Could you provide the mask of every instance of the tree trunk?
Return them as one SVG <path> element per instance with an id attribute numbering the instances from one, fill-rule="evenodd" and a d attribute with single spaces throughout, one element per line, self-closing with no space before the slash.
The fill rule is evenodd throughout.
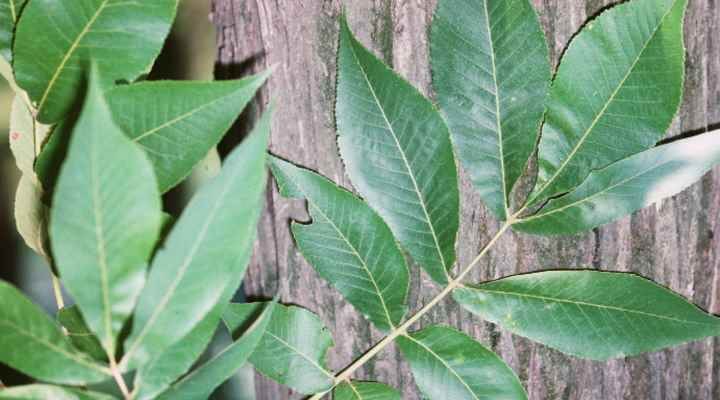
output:
<path id="1" fill-rule="evenodd" d="M 214 21 L 218 28 L 219 68 L 232 77 L 275 65 L 276 69 L 262 96 L 276 104 L 270 151 L 319 172 L 346 187 L 350 187 L 337 153 L 334 123 L 335 74 L 339 13 L 344 5 L 352 27 L 362 41 L 425 94 L 431 94 L 427 34 L 436 1 L 410 0 L 329 0 L 214 0 Z M 720 314 L 720 237 L 713 237 L 720 229 L 720 168 L 680 195 L 607 226 L 575 237 L 547 238 L 508 232 L 472 274 L 474 279 L 483 280 L 547 268 L 590 267 L 639 273 L 677 291 L 709 311 Z M 532 399 L 682 399 L 703 400 L 720 399 L 720 339 L 710 339 L 643 356 L 604 362 L 576 360 L 480 321 L 448 299 L 426 316 L 416 328 L 435 322 L 456 326 L 498 352 L 518 374 Z M 329 351 L 329 366 L 336 370 L 345 366 L 383 337 L 306 263 L 295 248 L 289 230 L 289 218 L 308 219 L 302 202 L 281 199 L 272 183 L 268 186 L 267 207 L 262 220 L 254 259 L 248 271 L 245 288 L 249 297 L 271 298 L 279 290 L 282 302 L 301 305 L 319 314 L 333 333 L 337 345 Z M 720 121 L 720 7 L 715 0 L 691 0 L 686 19 L 687 72 L 684 105 L 669 134 L 703 131 Z M 613 1 L 603 0 L 534 0 L 548 39 L 552 59 L 555 65 L 569 40 L 585 21 Z M 460 265 L 465 265 L 500 227 L 477 197 L 463 175 L 461 229 L 458 248 Z M 420 398 L 408 368 L 392 345 L 356 374 L 355 378 L 385 382 L 401 390 L 407 400 Z M 410 303 L 415 310 L 439 291 L 429 280 L 414 267 Z M 259 399 L 277 400 L 303 397 L 260 376 L 256 384 Z"/>

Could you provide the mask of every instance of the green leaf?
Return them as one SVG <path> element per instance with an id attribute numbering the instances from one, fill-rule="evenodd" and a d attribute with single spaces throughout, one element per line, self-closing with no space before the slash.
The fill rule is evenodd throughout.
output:
<path id="1" fill-rule="evenodd" d="M 235 293 L 243 278 L 242 273 L 228 278 L 228 284 L 222 296 L 211 312 L 200 322 L 183 338 L 167 348 L 151 361 L 140 366 L 136 374 L 134 384 L 137 400 L 148 400 L 153 399 L 168 388 L 175 381 L 189 370 L 207 347 L 211 341 L 218 325 L 230 301 Z"/>
<path id="2" fill-rule="evenodd" d="M 343 17 L 341 21 L 340 45 L 339 49 L 336 117 L 340 152 L 347 168 L 348 175 L 359 192 L 386 222 L 400 243 L 434 280 L 440 283 L 447 283 L 447 272 L 455 261 L 455 243 L 459 221 L 459 198 L 457 182 L 457 172 L 448 129 L 436 108 L 411 85 L 392 71 L 356 40 Z"/>
<path id="3" fill-rule="evenodd" d="M 603 360 L 640 354 L 720 334 L 720 320 L 704 312 L 678 295 L 648 280 L 632 274 L 594 271 L 549 271 L 515 276 L 475 286 L 456 289 L 453 293 L 455 300 L 472 312 L 515 333 L 574 356 L 596 360 Z"/>
<path id="4" fill-rule="evenodd" d="M 96 61 L 103 80 L 103 86 L 121 80 L 132 82 L 139 76 L 149 71 L 165 40 L 176 12 L 177 0 L 130 1 L 124 0 L 78 0 L 68 1 L 46 0 L 32 0 L 25 8 L 16 30 L 14 62 L 16 80 L 37 105 L 39 120 L 45 123 L 55 123 L 62 119 L 82 92 L 84 80 L 90 60 Z"/>
<path id="5" fill-rule="evenodd" d="M 286 385 L 303 394 L 312 394 L 325 391 L 332 387 L 334 375 L 327 369 L 325 359 L 327 351 L 333 344 L 331 335 L 318 316 L 302 308 L 291 306 L 276 305 L 270 323 L 260 343 L 249 359 L 258 371 L 279 383 Z"/>
<path id="6" fill-rule="evenodd" d="M 72 134 L 67 157 L 62 167 L 54 193 L 50 224 L 50 234 L 53 256 L 66 288 L 76 301 L 89 327 L 97 336 L 108 353 L 114 354 L 118 335 L 125 321 L 132 311 L 145 279 L 147 261 L 153 250 L 160 231 L 161 215 L 161 203 L 151 165 L 141 150 L 130 141 L 112 121 L 110 113 L 100 88 L 100 79 L 94 69 L 85 104 Z"/>
<path id="7" fill-rule="evenodd" d="M 551 76 L 548 52 L 545 37 L 532 4 L 527 0 L 441 0 L 434 15 L 430 41 L 433 83 L 441 109 L 447 117 L 458 157 L 470 174 L 475 188 L 494 214 L 504 221 L 509 215 L 509 196 L 514 185 L 523 172 L 536 144 Z"/>
<path id="8" fill-rule="evenodd" d="M 495 354 L 470 337 L 452 328 L 440 326 L 431 326 L 415 333 L 398 337 L 397 343 L 403 355 L 409 363 L 418 387 L 431 400 L 451 399 L 456 400 L 468 399 L 479 400 L 493 400 L 528 399 L 519 380 L 512 370 Z"/>
<path id="9" fill-rule="evenodd" d="M 337 386 L 334 391 L 334 400 L 401 400 L 401 394 L 393 388 L 380 383 L 370 382 L 360 382 L 352 381 L 350 382 L 345 382 Z"/>
<path id="10" fill-rule="evenodd" d="M 100 393 L 85 391 L 77 389 L 43 384 L 31 384 L 33 385 L 17 386 L 0 390 L 0 400 L 113 400 L 114 397 Z"/>
<path id="11" fill-rule="evenodd" d="M 108 92 L 108 99 L 115 120 L 131 139 L 144 149 L 153 163 L 161 191 L 166 192 L 188 176 L 196 164 L 201 161 L 220 140 L 269 75 L 270 71 L 241 80 L 210 82 L 176 82 L 170 81 L 144 82 L 118 87 Z"/>
<path id="12" fill-rule="evenodd" d="M 148 280 L 139 300 L 134 316 L 132 332 L 126 342 L 126 354 L 120 366 L 126 370 L 145 364 L 162 353 L 165 349 L 182 339 L 214 309 L 221 299 L 225 288 L 236 279 L 241 279 L 245 272 L 255 239 L 257 222 L 262 208 L 263 193 L 266 183 L 265 156 L 270 127 L 270 112 L 266 112 L 248 138 L 229 156 L 221 173 L 202 188 L 192 199 L 174 226 L 164 244 L 153 261 Z"/>
<path id="13" fill-rule="evenodd" d="M 19 233 L 27 245 L 37 253 L 44 257 L 48 258 L 48 242 L 47 227 L 49 211 L 48 207 L 43 202 L 43 191 L 40 184 L 34 175 L 25 174 L 20 179 L 15 197 L 14 216 L 17 228 Z"/>
<path id="14" fill-rule="evenodd" d="M 85 323 L 78 307 L 75 305 L 63 308 L 58 311 L 57 318 L 58 322 L 67 330 L 67 336 L 76 348 L 89 355 L 94 359 L 103 362 L 107 362 L 107 356 L 105 351 L 95 335 L 90 330 Z"/>
<path id="15" fill-rule="evenodd" d="M 312 222 L 308 225 L 293 223 L 292 230 L 299 249 L 323 278 L 327 280 L 343 294 L 345 298 L 381 330 L 388 331 L 401 322 L 407 309 L 406 303 L 409 281 L 409 273 L 404 256 L 398 247 L 390 230 L 380 217 L 361 200 L 323 177 L 308 170 L 302 169 L 277 158 L 272 158 L 272 170 L 283 196 L 307 200 Z"/>
<path id="16" fill-rule="evenodd" d="M 611 8 L 589 23 L 573 40 L 563 58 L 552 86 L 538 152 L 538 180 L 529 204 L 536 204 L 549 197 L 569 191 L 583 181 L 591 171 L 651 147 L 660 139 L 671 123 L 681 101 L 684 75 L 683 20 L 687 0 L 634 0 Z"/>
<path id="17" fill-rule="evenodd" d="M 58 326 L 39 308 L 8 283 L 0 280 L 0 362 L 20 371 L 36 379 L 51 382 L 69 384 L 84 384 L 101 381 L 109 377 L 109 371 L 74 349 Z"/>
<path id="18" fill-rule="evenodd" d="M 593 171 L 583 183 L 571 192 L 550 202 L 534 215 L 521 219 L 513 225 L 515 229 L 526 232 L 544 234 L 570 234 L 585 231 L 615 220 L 642 208 L 678 193 L 698 180 L 715 165 L 720 164 L 720 131 L 716 131 L 680 140 L 645 151 L 615 163 L 601 170 Z"/>
<path id="19" fill-rule="evenodd" d="M 186 376 L 157 398 L 159 400 L 189 400 L 209 398 L 214 390 L 233 375 L 238 369 L 242 367 L 260 342 L 271 319 L 276 303 L 268 303 L 266 309 L 244 333 L 241 337 L 222 351 L 212 359 L 208 361 Z M 244 304 L 231 304 L 230 309 L 237 307 L 255 309 L 255 307 Z M 232 332 L 240 326 L 229 326 Z M 242 325 L 246 321 L 241 321 L 238 325 Z"/>
<path id="20" fill-rule="evenodd" d="M 3 0 L 0 4 L 0 56 L 5 58 L 9 63 L 12 62 L 12 51 L 13 39 L 16 26 L 18 20 L 21 12 L 27 1 L 28 0 Z"/>

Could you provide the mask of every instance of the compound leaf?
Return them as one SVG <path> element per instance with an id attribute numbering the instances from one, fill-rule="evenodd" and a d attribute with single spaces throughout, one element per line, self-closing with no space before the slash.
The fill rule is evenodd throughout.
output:
<path id="1" fill-rule="evenodd" d="M 571 192 L 559 198 L 552 200 L 534 215 L 520 219 L 513 227 L 520 231 L 543 234 L 569 234 L 586 231 L 617 219 L 680 192 L 698 180 L 715 165 L 720 164 L 720 130 L 663 145 L 637 154 L 612 164 L 604 169 L 593 171 L 583 183 Z"/>
<path id="2" fill-rule="evenodd" d="M 131 313 L 144 282 L 148 260 L 153 250 L 160 231 L 161 217 L 161 203 L 151 164 L 141 150 L 131 142 L 113 122 L 102 92 L 97 71 L 93 69 L 86 101 L 78 121 L 73 130 L 67 157 L 62 166 L 53 197 L 53 205 L 51 209 L 50 234 L 53 256 L 66 288 L 76 301 L 88 326 L 98 337 L 108 354 L 115 354 L 117 336 Z"/>
<path id="3" fill-rule="evenodd" d="M 96 61 L 103 79 L 103 86 L 120 80 L 131 82 L 141 75 L 148 72 L 161 49 L 175 15 L 178 0 L 129 1 L 125 0 L 78 0 L 68 1 L 46 0 L 34 0 L 28 3 L 17 26 L 14 49 L 14 63 L 15 75 L 18 85 L 25 90 L 36 104 L 39 120 L 45 123 L 55 123 L 62 119 L 82 92 L 84 80 L 91 59 Z"/>
<path id="4" fill-rule="evenodd" d="M 640 354 L 720 334 L 720 319 L 706 313 L 676 294 L 648 280 L 629 273 L 615 273 L 585 270 L 581 271 L 549 271 L 515 276 L 475 286 L 456 289 L 453 293 L 455 300 L 468 310 L 515 333 L 574 356 L 596 360 L 603 360 Z"/>
<path id="5" fill-rule="evenodd" d="M 438 5 L 433 19 L 430 43 L 433 83 L 441 109 L 446 116 L 458 156 L 471 177 L 475 188 L 493 213 L 503 221 L 509 216 L 509 194 L 523 172 L 536 144 L 551 76 L 547 45 L 536 12 L 529 0 L 441 0 Z"/>
<path id="6" fill-rule="evenodd" d="M 448 129 L 438 110 L 409 83 L 397 75 L 358 42 L 348 27 L 346 19 L 342 17 L 338 63 L 337 108 L 336 113 L 340 153 L 345 163 L 348 175 L 359 192 L 386 222 L 400 243 L 434 280 L 440 283 L 447 283 L 447 272 L 455 261 L 455 243 L 459 222 L 459 198 L 456 167 Z"/>
<path id="7" fill-rule="evenodd" d="M 250 135 L 228 158 L 220 174 L 204 185 L 192 199 L 174 226 L 163 246 L 154 258 L 147 283 L 141 294 L 134 316 L 132 331 L 126 342 L 126 354 L 121 363 L 121 368 L 128 370 L 149 362 L 191 332 L 220 302 L 227 286 L 244 275 L 255 239 L 256 227 L 262 206 L 261 201 L 266 182 L 265 155 L 270 128 L 270 112 L 266 112 Z"/>
<path id="8" fill-rule="evenodd" d="M 246 79 L 214 82 L 166 81 L 144 82 L 116 87 L 108 92 L 108 100 L 115 120 L 130 138 L 144 149 L 153 164 L 161 192 L 166 192 L 190 174 L 194 166 L 203 159 L 220 140 L 268 76 L 269 71 Z"/>
<path id="9" fill-rule="evenodd" d="M 50 382 L 77 385 L 98 382 L 110 377 L 109 371 L 73 348 L 57 324 L 52 321 L 47 314 L 29 300 L 15 288 L 4 281 L 0 281 L 0 362 L 37 379 Z"/>
<path id="10" fill-rule="evenodd" d="M 526 400 L 527 396 L 517 376 L 498 356 L 467 335 L 452 328 L 440 326 L 432 326 L 414 333 L 398 337 L 397 342 L 402 353 L 410 366 L 418 386 L 429 400 L 453 399 L 462 400 L 499 399 L 506 400 L 512 399 Z"/>
<path id="11" fill-rule="evenodd" d="M 348 301 L 352 304 L 381 330 L 388 331 L 401 322 L 407 308 L 406 303 L 409 281 L 409 273 L 404 256 L 398 247 L 390 230 L 380 217 L 361 200 L 323 177 L 308 170 L 302 169 L 277 158 L 272 158 L 271 167 L 283 196 L 308 200 L 309 213 L 313 219 L 311 225 L 293 223 L 292 230 L 299 249 L 321 276 L 338 289 Z"/>
<path id="12" fill-rule="evenodd" d="M 332 337 L 318 316 L 302 308 L 291 306 L 276 305 L 270 322 L 259 344 L 250 358 L 251 362 L 258 371 L 279 383 L 286 385 L 303 394 L 313 394 L 327 390 L 332 386 L 334 377 L 332 373 L 327 370 L 325 359 L 327 351 L 333 344 Z"/>
<path id="13" fill-rule="evenodd" d="M 621 159 L 654 146 L 667 129 L 676 113 L 682 97 L 684 72 L 683 20 L 687 0 L 634 0 L 615 6 L 588 23 L 571 43 L 563 58 L 552 86 L 538 152 L 538 181 L 528 204 L 536 204 L 545 199 L 568 191 L 582 182 L 593 169 L 601 168 Z"/>

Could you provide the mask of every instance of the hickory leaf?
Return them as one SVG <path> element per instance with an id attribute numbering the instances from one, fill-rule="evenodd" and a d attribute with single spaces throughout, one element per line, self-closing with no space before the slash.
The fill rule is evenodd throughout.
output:
<path id="1" fill-rule="evenodd" d="M 384 384 L 373 382 L 365 382 L 350 381 L 340 384 L 334 391 L 334 400 L 401 400 L 401 394 L 395 389 Z"/>
<path id="2" fill-rule="evenodd" d="M 720 319 L 704 312 L 678 295 L 648 280 L 632 274 L 581 270 L 571 271 L 548 271 L 510 277 L 470 287 L 456 289 L 452 296 L 466 309 L 510 331 L 574 356 L 596 360 L 605 360 L 653 351 L 714 335 L 720 335 Z"/>
<path id="3" fill-rule="evenodd" d="M 311 224 L 293 223 L 292 230 L 299 249 L 323 278 L 327 280 L 341 292 L 348 301 L 352 304 L 381 330 L 390 330 L 402 320 L 407 308 L 406 303 L 409 281 L 409 272 L 403 255 L 395 242 L 390 230 L 380 217 L 361 200 L 323 177 L 310 171 L 296 167 L 278 158 L 272 158 L 271 165 L 273 173 L 283 196 L 307 200 L 310 214 L 313 219 Z"/>
<path id="4" fill-rule="evenodd" d="M 446 116 L 459 159 L 470 174 L 475 188 L 493 213 L 502 220 L 509 218 L 509 195 L 514 185 L 522 174 L 535 147 L 544 110 L 544 103 L 551 77 L 547 45 L 535 11 L 529 0 L 440 0 L 434 16 L 431 31 L 431 58 L 434 86 L 441 109 Z"/>
<path id="5" fill-rule="evenodd" d="M 259 344 L 250 358 L 251 363 L 261 373 L 280 383 L 288 386 L 301 393 L 311 394 L 323 391 L 331 388 L 333 381 L 333 374 L 327 369 L 325 359 L 327 351 L 333 344 L 332 337 L 318 316 L 302 308 L 291 306 L 276 305 L 271 320 Z M 230 308 L 230 312 L 237 311 Z M 230 320 L 229 326 L 233 325 Z"/>
<path id="6" fill-rule="evenodd" d="M 121 80 L 131 82 L 149 70 L 161 49 L 175 15 L 178 0 L 129 1 L 125 0 L 78 0 L 68 1 L 46 0 L 32 0 L 27 5 L 17 26 L 14 49 L 14 59 L 15 75 L 18 85 L 25 90 L 36 104 L 39 120 L 45 123 L 55 123 L 62 119 L 73 106 L 83 88 L 84 78 L 91 59 L 96 61 L 103 80 L 102 86 Z"/>
<path id="7" fill-rule="evenodd" d="M 346 165 L 346 171 L 357 190 L 387 223 L 397 239 L 419 265 L 423 267 L 434 280 L 440 283 L 447 283 L 447 272 L 455 262 L 455 244 L 459 221 L 459 198 L 456 167 L 448 129 L 440 114 L 429 101 L 411 85 L 391 70 L 357 41 L 343 16 L 341 23 L 338 69 L 336 118 L 340 153 Z"/>
<path id="8" fill-rule="evenodd" d="M 221 384 L 232 376 L 239 368 L 243 366 L 261 340 L 271 319 L 275 303 L 269 303 L 263 312 L 243 333 L 241 337 L 224 349 L 217 355 L 184 377 L 169 389 L 156 398 L 160 400 L 189 400 L 209 398 L 212 392 Z M 236 308 L 255 310 L 256 306 L 245 304 L 231 304 L 224 318 L 230 330 L 235 331 L 247 322 L 244 318 L 231 321 L 232 316 L 242 315 L 244 310 L 232 310 Z"/>
<path id="9" fill-rule="evenodd" d="M 461 400 L 495 399 L 500 400 L 526 400 L 527 396 L 514 372 L 495 354 L 465 334 L 449 327 L 431 326 L 420 331 L 399 337 L 397 343 L 404 357 L 408 362 L 418 386 L 429 400 L 442 400 L 446 399 Z"/>
<path id="10" fill-rule="evenodd" d="M 144 82 L 121 86 L 109 91 L 108 100 L 116 122 L 132 140 L 143 148 L 153 164 L 161 192 L 166 192 L 190 174 L 194 166 L 204 158 L 213 147 L 217 144 L 269 75 L 269 71 L 261 74 L 240 80 L 210 82 L 172 81 Z"/>
<path id="11" fill-rule="evenodd" d="M 53 198 L 50 225 L 51 245 L 55 262 L 68 292 L 74 297 L 89 328 L 97 335 L 108 354 L 115 354 L 117 336 L 131 313 L 144 282 L 147 264 L 160 231 L 161 217 L 161 203 L 151 165 L 141 150 L 125 136 L 113 122 L 100 87 L 101 79 L 94 68 L 90 78 L 88 94 L 78 121 L 73 130 L 67 157 L 62 166 Z"/>
<path id="12" fill-rule="evenodd" d="M 39 308 L 8 283 L 0 280 L 0 362 L 42 381 L 75 385 L 99 382 L 109 377 L 109 371 L 74 348 L 58 326 Z"/>
<path id="13" fill-rule="evenodd" d="M 266 184 L 265 155 L 270 127 L 270 111 L 266 113 L 258 122 L 253 132 L 227 159 L 220 174 L 202 187 L 192 199 L 178 220 L 153 261 L 146 285 L 142 292 L 134 315 L 133 326 L 125 345 L 126 353 L 120 365 L 125 370 L 130 370 L 150 361 L 192 331 L 218 304 L 227 286 L 244 275 L 255 238 L 257 222 L 260 216 L 262 195 Z"/>
<path id="14" fill-rule="evenodd" d="M 22 98 L 22 95 L 16 95 L 13 101 L 10 116 L 10 147 L 19 170 L 26 175 L 35 175 L 34 166 L 37 157 L 40 151 L 40 148 L 48 136 L 50 130 L 49 126 L 37 123 L 34 119 L 31 111 L 28 106 Z"/>
<path id="15" fill-rule="evenodd" d="M 538 152 L 538 181 L 528 204 L 537 204 L 544 199 L 569 191 L 583 181 L 591 171 L 653 146 L 662 137 L 676 113 L 682 97 L 684 70 L 683 19 L 687 0 L 633 0 L 611 8 L 587 24 L 573 40 L 564 55 L 552 85 Z"/>
<path id="16" fill-rule="evenodd" d="M 42 384 L 31 384 L 33 385 L 17 386 L 0 390 L 0 400 L 92 400 L 114 400 L 114 397 L 101 393 L 88 391 L 72 388 Z"/>
<path id="17" fill-rule="evenodd" d="M 698 180 L 714 166 L 720 164 L 720 130 L 679 140 L 637 154 L 615 163 L 603 169 L 593 171 L 583 183 L 571 192 L 550 202 L 534 215 L 521 219 L 512 226 L 519 231 L 543 234 L 570 234 L 588 230 L 612 221 L 666 198 L 675 195 Z"/>
<path id="18" fill-rule="evenodd" d="M 12 47 L 16 25 L 27 0 L 5 0 L 0 3 L 0 57 L 3 57 L 8 63 L 12 63 Z"/>
<path id="19" fill-rule="evenodd" d="M 90 330 L 85 323 L 78 307 L 75 305 L 63 308 L 58 311 L 57 318 L 58 322 L 67 330 L 67 336 L 76 348 L 80 350 L 84 353 L 99 361 L 106 362 L 107 356 L 105 351 L 95 335 Z"/>

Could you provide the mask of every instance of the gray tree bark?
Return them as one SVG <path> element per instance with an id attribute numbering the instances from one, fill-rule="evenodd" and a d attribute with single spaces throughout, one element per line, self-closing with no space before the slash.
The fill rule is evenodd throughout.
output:
<path id="1" fill-rule="evenodd" d="M 270 151 L 319 172 L 346 187 L 350 187 L 337 154 L 334 125 L 334 98 L 338 16 L 344 5 L 352 27 L 362 41 L 423 92 L 431 96 L 427 34 L 436 0 L 213 0 L 213 18 L 218 30 L 218 65 L 225 75 L 234 76 L 276 65 L 275 72 L 263 93 L 260 108 L 270 97 L 276 106 Z M 554 239 L 512 233 L 506 234 L 472 274 L 477 281 L 547 268 L 590 267 L 639 273 L 673 289 L 711 312 L 720 313 L 720 184 L 720 168 L 674 198 L 587 234 Z M 424 318 L 416 328 L 435 322 L 454 325 L 497 351 L 519 375 L 532 399 L 682 399 L 703 400 L 720 399 L 720 339 L 710 339 L 643 356 L 602 363 L 575 359 L 501 330 L 470 315 L 448 299 Z M 246 291 L 249 297 L 271 297 L 279 291 L 283 302 L 301 305 L 319 314 L 333 333 L 337 345 L 329 351 L 329 365 L 336 370 L 344 367 L 383 337 L 308 266 L 295 248 L 288 227 L 289 218 L 308 219 L 302 203 L 281 198 L 271 182 L 268 187 L 267 206 L 259 230 L 256 253 L 246 279 Z M 687 70 L 684 104 L 669 134 L 692 131 L 701 132 L 720 122 L 720 4 L 715 0 L 691 0 L 686 19 Z M 569 40 L 587 19 L 614 1 L 604 0 L 534 0 L 548 39 L 552 60 L 556 63 Z M 460 265 L 466 265 L 497 230 L 499 224 L 491 216 L 462 176 L 463 202 L 458 252 Z M 410 372 L 393 345 L 358 372 L 354 378 L 382 381 L 402 390 L 405 399 L 420 399 Z M 415 311 L 439 290 L 426 277 L 414 268 L 410 302 Z M 302 397 L 259 376 L 256 386 L 259 399 L 291 399 Z"/>

